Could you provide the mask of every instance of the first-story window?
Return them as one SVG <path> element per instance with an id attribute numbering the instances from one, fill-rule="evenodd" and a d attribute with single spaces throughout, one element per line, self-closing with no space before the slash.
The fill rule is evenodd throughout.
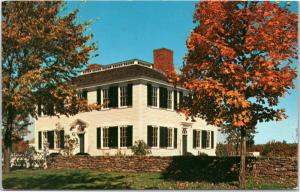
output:
<path id="1" fill-rule="evenodd" d="M 121 147 L 128 147 L 132 146 L 132 142 L 133 126 L 129 125 L 127 126 L 117 126 L 111 127 L 97 128 L 97 148 L 100 149 L 101 147 L 101 140 L 102 138 L 103 147 L 106 148 L 117 148 L 118 146 Z M 118 135 L 119 131 L 121 133 Z M 101 137 L 101 133 L 102 131 L 102 135 Z"/>
<path id="2" fill-rule="evenodd" d="M 108 147 L 109 142 L 108 129 L 109 128 L 103 128 L 103 147 Z"/>
<path id="3" fill-rule="evenodd" d="M 168 139 L 168 143 L 167 147 L 172 147 L 172 142 L 173 144 L 172 139 L 172 134 L 173 136 L 172 132 L 172 128 L 168 128 L 168 132 L 167 137 Z"/>
<path id="4" fill-rule="evenodd" d="M 126 147 L 127 145 L 127 141 L 126 143 L 127 139 L 127 127 L 120 127 L 120 146 L 122 147 Z"/>
<path id="5" fill-rule="evenodd" d="M 49 149 L 54 149 L 54 131 L 47 131 L 47 140 Z"/>
<path id="6" fill-rule="evenodd" d="M 124 87 L 120 87 L 120 106 L 127 106 L 128 105 L 127 102 L 128 104 L 127 99 L 128 101 L 127 94 L 127 86 L 122 86 Z"/>
<path id="7" fill-rule="evenodd" d="M 103 108 L 108 108 L 109 100 L 108 89 L 103 89 Z"/>
<path id="8" fill-rule="evenodd" d="M 56 148 L 60 148 L 63 149 L 64 147 L 64 130 L 58 130 L 60 131 L 56 131 Z"/>
<path id="9" fill-rule="evenodd" d="M 38 149 L 41 150 L 42 148 L 42 133 L 40 130 L 38 133 Z"/>
<path id="10" fill-rule="evenodd" d="M 199 130 L 195 130 L 196 132 L 196 146 L 194 147 L 199 148 L 201 147 L 201 131 Z"/>
<path id="11" fill-rule="evenodd" d="M 150 147 L 158 147 L 158 127 L 152 126 L 148 126 L 147 129 L 147 145 Z"/>

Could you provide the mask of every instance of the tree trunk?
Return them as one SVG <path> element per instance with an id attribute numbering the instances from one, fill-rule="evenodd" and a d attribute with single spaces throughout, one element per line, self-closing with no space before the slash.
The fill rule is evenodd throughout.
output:
<path id="1" fill-rule="evenodd" d="M 5 173 L 9 173 L 10 169 L 10 155 L 12 143 L 12 139 L 13 121 L 14 117 L 12 111 L 10 107 L 7 114 L 7 120 L 6 127 L 4 127 L 4 133 L 2 141 L 3 141 L 3 145 L 2 145 L 4 149 L 3 150 L 3 172 Z"/>
<path id="2" fill-rule="evenodd" d="M 240 164 L 239 181 L 239 186 L 241 189 L 245 189 L 246 185 L 246 178 L 245 180 L 246 174 L 246 160 L 245 162 L 246 154 L 246 140 L 245 136 L 246 136 L 244 128 L 241 128 L 241 136 L 240 153 Z"/>
<path id="3" fill-rule="evenodd" d="M 5 145 L 4 143 L 3 148 L 4 146 L 3 153 L 3 162 L 4 160 L 3 165 L 3 172 L 5 173 L 9 173 L 10 169 L 10 147 Z"/>

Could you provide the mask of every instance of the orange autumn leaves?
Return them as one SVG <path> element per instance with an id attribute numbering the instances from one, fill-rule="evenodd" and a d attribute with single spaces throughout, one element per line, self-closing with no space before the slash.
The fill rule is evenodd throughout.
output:
<path id="1" fill-rule="evenodd" d="M 180 110 L 190 117 L 203 117 L 208 123 L 221 126 L 226 124 L 235 127 L 253 128 L 260 121 L 279 120 L 286 117 L 283 109 L 277 109 L 278 99 L 286 94 L 289 90 L 294 88 L 293 81 L 296 77 L 296 69 L 291 66 L 293 59 L 297 59 L 297 14 L 291 12 L 275 3 L 265 2 L 201 2 L 197 4 L 194 15 L 194 21 L 197 25 L 191 33 L 187 41 L 188 52 L 185 58 L 185 64 L 180 75 L 173 74 L 170 79 L 174 84 L 182 86 L 192 92 L 186 97 Z"/>

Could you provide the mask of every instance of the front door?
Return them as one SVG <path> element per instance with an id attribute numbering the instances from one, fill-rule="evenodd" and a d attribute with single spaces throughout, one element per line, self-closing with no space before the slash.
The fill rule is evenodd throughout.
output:
<path id="1" fill-rule="evenodd" d="M 84 153 L 84 134 L 80 134 L 78 135 L 79 137 L 80 151 L 80 153 Z"/>
<path id="2" fill-rule="evenodd" d="M 187 128 L 183 128 L 182 133 L 182 155 L 185 155 L 187 152 Z"/>

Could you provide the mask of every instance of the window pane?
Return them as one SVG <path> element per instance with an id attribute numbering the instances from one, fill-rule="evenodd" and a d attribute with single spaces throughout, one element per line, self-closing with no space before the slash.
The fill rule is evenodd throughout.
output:
<path id="1" fill-rule="evenodd" d="M 158 133 L 158 127 L 153 127 L 153 135 L 152 140 L 153 138 L 152 142 L 152 146 L 154 147 L 157 147 Z"/>
<path id="2" fill-rule="evenodd" d="M 122 147 L 126 147 L 126 142 L 127 144 L 126 140 L 127 142 L 127 134 L 126 130 L 127 132 L 127 127 L 120 127 L 120 146 Z"/>
<path id="3" fill-rule="evenodd" d="M 167 107 L 168 109 L 172 109 L 172 91 L 168 91 L 168 97 L 167 95 L 168 98 L 167 103 Z"/>
<path id="4" fill-rule="evenodd" d="M 172 147 L 172 134 L 173 136 L 172 132 L 172 128 L 168 128 L 168 143 L 167 147 Z"/>
<path id="5" fill-rule="evenodd" d="M 108 133 L 108 128 L 103 128 L 103 147 L 108 147 L 109 140 Z"/>
<path id="6" fill-rule="evenodd" d="M 108 89 L 103 89 L 103 108 L 108 108 L 109 97 L 108 94 Z"/>
<path id="7" fill-rule="evenodd" d="M 124 87 L 120 87 L 120 106 L 127 106 L 128 101 L 127 94 L 128 96 L 127 91 L 127 86 L 122 86 Z"/>
<path id="8" fill-rule="evenodd" d="M 152 87 L 152 106 L 157 106 L 157 87 Z"/>

